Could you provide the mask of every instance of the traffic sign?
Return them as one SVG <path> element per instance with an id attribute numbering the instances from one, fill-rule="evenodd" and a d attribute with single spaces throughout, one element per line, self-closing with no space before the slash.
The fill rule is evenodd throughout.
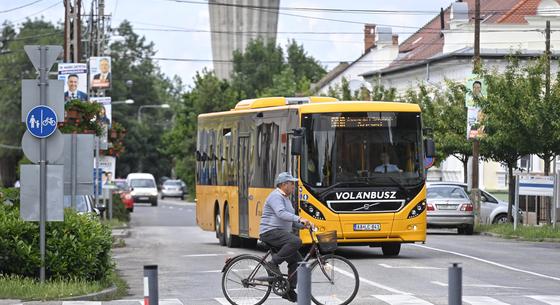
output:
<path id="1" fill-rule="evenodd" d="M 56 130 L 58 121 L 57 116 L 53 109 L 47 106 L 40 105 L 31 109 L 28 113 L 26 118 L 26 122 L 27 130 L 34 136 L 38 138 L 46 138 L 53 134 Z"/>
<path id="2" fill-rule="evenodd" d="M 46 139 L 47 150 L 46 159 L 50 164 L 64 164 L 63 162 L 59 163 L 55 162 L 61 158 L 61 157 L 65 148 L 64 135 L 58 130 Z M 36 163 L 40 163 L 40 141 L 42 140 L 31 135 L 29 131 L 26 131 L 22 137 L 21 146 L 23 151 L 25 155 L 31 162 Z"/>
<path id="3" fill-rule="evenodd" d="M 27 113 L 34 107 L 40 105 L 40 81 L 36 79 L 23 79 L 21 89 L 21 122 L 25 122 Z M 55 112 L 60 120 L 64 120 L 64 81 L 49 79 L 47 82 L 47 97 L 46 105 L 54 109 Z"/>
<path id="4" fill-rule="evenodd" d="M 49 70 L 55 62 L 58 57 L 62 52 L 63 50 L 62 46 L 56 45 L 47 45 L 43 46 L 39 45 L 25 45 L 24 49 L 30 60 L 37 71 L 41 70 L 40 69 L 41 59 L 41 49 L 45 49 L 46 53 L 44 66 Z"/>

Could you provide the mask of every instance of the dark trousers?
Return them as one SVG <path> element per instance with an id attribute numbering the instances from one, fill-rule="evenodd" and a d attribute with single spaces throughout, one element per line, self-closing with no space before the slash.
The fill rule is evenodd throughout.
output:
<path id="1" fill-rule="evenodd" d="M 300 238 L 292 233 L 281 229 L 275 229 L 266 232 L 260 235 L 260 240 L 280 249 L 277 253 L 272 254 L 272 262 L 279 265 L 285 260 L 288 264 L 288 273 L 293 276 L 289 279 L 291 288 L 295 290 L 297 282 L 297 271 L 298 263 L 302 260 L 302 256 L 297 252 L 302 245 L 302 242 Z"/>

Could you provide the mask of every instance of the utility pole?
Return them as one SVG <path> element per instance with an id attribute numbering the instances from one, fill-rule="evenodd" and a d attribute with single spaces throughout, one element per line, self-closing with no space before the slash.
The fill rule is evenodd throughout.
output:
<path id="1" fill-rule="evenodd" d="M 78 63 L 80 60 L 80 53 L 81 35 L 80 31 L 81 25 L 80 18 L 81 0 L 64 0 L 65 7 L 64 48 L 64 61 L 67 63 Z"/>
<path id="2" fill-rule="evenodd" d="M 546 63 L 546 71 L 545 94 L 545 98 L 548 99 L 550 95 L 550 62 L 551 58 L 550 53 L 550 34 L 551 36 L 550 22 L 548 19 L 546 22 L 546 28 L 545 32 L 546 40 L 545 45 L 546 51 L 545 49 Z"/>
<path id="3" fill-rule="evenodd" d="M 473 140 L 472 172 L 472 184 L 471 197 L 475 207 L 475 224 L 480 224 L 480 204 L 479 177 L 479 163 L 480 141 L 476 136 Z M 480 48 L 480 0 L 475 0 L 475 14 L 474 43 L 474 56 L 473 65 L 474 63 L 473 72 L 475 74 L 479 74 L 481 71 Z"/>

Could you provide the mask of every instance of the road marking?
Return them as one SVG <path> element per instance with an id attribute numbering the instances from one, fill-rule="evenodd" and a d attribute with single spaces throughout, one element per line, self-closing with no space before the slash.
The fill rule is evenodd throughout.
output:
<path id="1" fill-rule="evenodd" d="M 411 295 L 372 295 L 372 296 L 385 302 L 392 305 L 432 305 L 432 303 L 423 300 L 418 298 Z"/>
<path id="2" fill-rule="evenodd" d="M 411 293 L 409 293 L 395 289 L 385 285 L 372 281 L 366 279 L 362 277 L 359 277 L 360 281 L 360 283 L 363 283 L 376 287 L 395 293 L 403 295 L 411 295 Z M 348 277 L 353 278 L 355 274 L 340 269 L 340 268 L 335 267 L 335 271 L 336 271 Z"/>
<path id="3" fill-rule="evenodd" d="M 488 284 L 463 284 L 464 287 L 469 287 L 488 288 L 493 288 L 512 289 L 526 289 L 528 288 L 520 287 L 504 286 Z M 445 287 L 449 286 L 448 285 L 447 283 L 443 283 L 438 281 L 431 281 L 431 283 L 437 285 Z"/>
<path id="4" fill-rule="evenodd" d="M 221 270 L 209 270 L 205 271 L 195 271 L 192 273 L 220 273 L 223 271 Z"/>
<path id="5" fill-rule="evenodd" d="M 560 305 L 560 295 L 531 295 L 533 296 L 528 296 L 528 297 L 550 305 Z"/>
<path id="6" fill-rule="evenodd" d="M 223 298 L 213 298 L 222 305 L 231 305 L 227 299 Z M 245 299 L 242 300 L 246 301 L 250 301 L 252 303 L 256 303 L 258 300 L 255 298 L 249 298 Z M 267 299 L 267 300 L 272 299 L 279 299 L 282 297 L 276 296 L 269 296 Z"/>
<path id="7" fill-rule="evenodd" d="M 178 299 L 160 299 L 159 302 L 160 305 L 185 305 Z M 119 300 L 115 300 L 110 302 L 137 302 L 141 305 L 144 305 L 144 300 L 136 299 L 123 299 Z M 96 303 L 94 302 L 90 302 L 92 303 L 83 303 L 81 304 L 88 305 L 92 305 Z M 63 304 L 61 305 L 68 305 L 63 302 Z M 98 303 L 101 304 L 101 302 Z"/>
<path id="8" fill-rule="evenodd" d="M 384 268 L 395 269 L 424 269 L 435 270 L 448 269 L 446 268 L 435 267 L 423 266 L 392 266 L 387 264 L 381 263 L 377 265 L 384 267 Z"/>
<path id="9" fill-rule="evenodd" d="M 237 253 L 229 251 L 225 253 L 212 253 L 198 254 L 194 254 L 182 255 L 182 257 L 214 257 L 221 256 L 236 255 Z"/>
<path id="10" fill-rule="evenodd" d="M 508 305 L 508 303 L 505 303 L 491 297 L 485 296 L 463 296 L 462 299 L 463 301 L 472 305 Z"/>
<path id="11" fill-rule="evenodd" d="M 62 305 L 102 305 L 102 302 L 84 301 L 64 301 L 63 300 Z"/>
<path id="12" fill-rule="evenodd" d="M 534 272 L 526 270 L 520 269 L 495 262 L 487 260 L 473 256 L 452 251 L 420 245 L 414 245 L 414 246 L 423 248 L 431 250 L 455 255 L 463 257 L 468 258 L 495 266 L 513 271 L 524 273 L 532 275 L 557 281 L 560 281 L 560 278 Z"/>

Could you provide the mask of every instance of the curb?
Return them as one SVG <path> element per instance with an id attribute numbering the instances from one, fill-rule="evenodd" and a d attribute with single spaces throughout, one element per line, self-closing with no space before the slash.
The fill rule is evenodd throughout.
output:
<path id="1" fill-rule="evenodd" d="M 61 298 L 60 300 L 63 301 L 94 301 L 105 300 L 110 296 L 114 294 L 116 294 L 118 287 L 114 284 L 112 284 L 112 286 L 99 292 L 97 292 L 85 295 L 72 297 Z"/>
<path id="2" fill-rule="evenodd" d="M 556 238 L 543 238 L 539 240 L 530 240 L 522 237 L 516 236 L 508 236 L 500 234 L 488 232 L 480 232 L 479 235 L 488 236 L 505 239 L 522 241 L 537 242 L 549 242 L 560 243 L 560 239 Z"/>
<path id="3" fill-rule="evenodd" d="M 121 238 L 126 238 L 130 237 L 130 231 L 127 229 L 115 229 L 111 231 L 111 236 L 114 238 L 112 239 Z"/>

